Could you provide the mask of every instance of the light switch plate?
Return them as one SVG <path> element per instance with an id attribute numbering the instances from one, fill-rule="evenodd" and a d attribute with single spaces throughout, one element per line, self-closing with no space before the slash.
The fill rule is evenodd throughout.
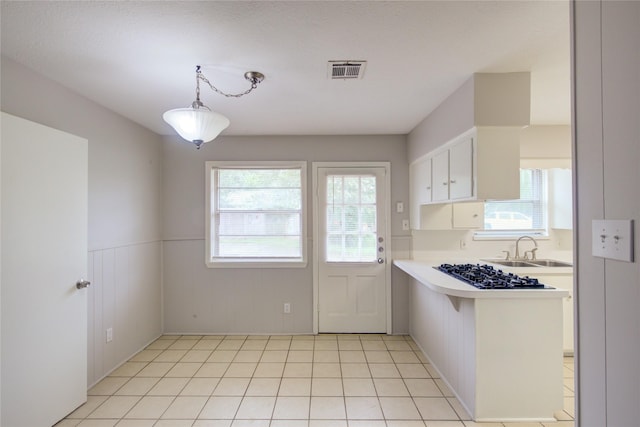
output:
<path id="1" fill-rule="evenodd" d="M 633 262 L 634 258 L 633 224 L 633 220 L 592 220 L 592 252 L 593 256 L 629 262 Z"/>
<path id="2" fill-rule="evenodd" d="M 404 211 L 404 203 L 402 202 L 397 202 L 396 205 L 396 212 L 399 213 L 403 213 Z"/>

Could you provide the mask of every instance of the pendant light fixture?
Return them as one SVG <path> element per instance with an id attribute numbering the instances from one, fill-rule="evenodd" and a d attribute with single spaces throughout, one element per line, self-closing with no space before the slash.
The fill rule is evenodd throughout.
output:
<path id="1" fill-rule="evenodd" d="M 221 91 L 211 84 L 211 83 L 202 73 L 199 64 L 196 68 L 196 100 L 192 103 L 191 107 L 173 109 L 168 111 L 163 114 L 163 119 L 184 139 L 196 145 L 197 149 L 200 149 L 201 145 L 214 139 L 225 129 L 229 126 L 230 122 L 228 118 L 220 114 L 213 111 L 202 103 L 200 99 L 200 82 L 201 80 L 209 85 L 212 90 L 226 97 L 233 97 L 238 98 L 247 94 L 256 88 L 259 83 L 263 81 L 265 77 L 262 73 L 255 71 L 250 71 L 245 73 L 245 79 L 251 83 L 251 87 L 247 90 L 238 94 L 228 94 Z"/>

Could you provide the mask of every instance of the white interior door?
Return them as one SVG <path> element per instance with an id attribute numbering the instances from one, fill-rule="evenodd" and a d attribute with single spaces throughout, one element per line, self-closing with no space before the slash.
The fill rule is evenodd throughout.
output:
<path id="1" fill-rule="evenodd" d="M 1 425 L 9 427 L 51 426 L 86 401 L 87 375 L 87 289 L 77 289 L 76 282 L 87 274 L 87 140 L 13 116 L 2 113 L 1 122 L 1 269 Z"/>
<path id="2" fill-rule="evenodd" d="M 387 304 L 388 300 L 387 227 L 388 198 L 387 167 L 319 167 L 316 173 L 317 195 L 316 209 L 317 215 L 317 297 L 318 331 L 330 333 L 383 333 L 388 331 Z"/>

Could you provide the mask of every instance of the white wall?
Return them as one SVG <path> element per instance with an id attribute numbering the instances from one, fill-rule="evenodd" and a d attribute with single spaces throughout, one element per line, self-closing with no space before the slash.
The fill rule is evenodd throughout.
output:
<path id="1" fill-rule="evenodd" d="M 89 278 L 93 283 L 89 290 L 88 383 L 94 383 L 161 333 L 161 288 L 160 284 L 161 264 L 161 187 L 162 153 L 159 136 L 3 56 L 1 66 L 1 110 L 11 114 L 86 138 L 89 142 L 89 219 Z M 105 341 L 105 331 L 109 326 L 114 329 L 114 339 L 108 345 Z"/>
<path id="2" fill-rule="evenodd" d="M 164 315 L 165 333 L 312 333 L 312 262 L 306 268 L 278 269 L 209 269 L 205 267 L 204 243 L 205 227 L 205 160 L 290 160 L 325 161 L 391 161 L 391 202 L 403 201 L 408 207 L 408 171 L 405 136 L 256 136 L 252 137 L 220 137 L 198 150 L 174 137 L 164 138 L 164 224 L 163 228 L 164 290 Z M 392 276 L 393 302 L 393 333 L 408 333 L 408 283 L 405 276 L 394 272 Z M 410 234 L 400 228 L 402 219 L 408 219 L 408 209 L 401 215 L 392 210 L 391 222 L 392 234 L 391 246 L 393 253 L 406 257 L 410 248 Z M 292 303 L 292 315 L 282 315 L 282 305 L 285 301 Z M 313 227 L 309 220 L 307 235 L 311 240 Z M 308 213 L 312 213 L 312 197 L 308 197 Z M 313 180 L 308 177 L 309 191 Z M 309 251 L 313 247 L 309 239 Z"/>
<path id="3" fill-rule="evenodd" d="M 474 80 L 472 76 L 459 88 L 444 101 L 420 123 L 411 131 L 407 138 L 408 163 L 411 163 L 420 157 L 436 149 L 447 142 L 472 128 L 475 124 L 474 95 Z"/>
<path id="4" fill-rule="evenodd" d="M 640 418 L 640 370 L 638 366 L 640 355 L 640 262 L 637 243 L 640 239 L 640 61 L 640 2 L 603 1 L 599 2 L 578 1 L 573 3 L 574 77 L 574 143 L 577 186 L 577 276 L 578 364 L 578 422 L 581 427 L 623 427 L 637 425 Z M 629 263 L 592 257 L 591 252 L 591 223 L 593 219 L 633 219 L 635 223 L 635 262 Z"/>
<path id="5" fill-rule="evenodd" d="M 522 127 L 528 125 L 530 120 L 530 76 L 528 72 L 516 72 L 512 73 L 476 73 L 448 97 L 408 134 L 408 157 L 409 163 L 434 150 L 456 137 L 476 126 L 490 126 Z"/>
<path id="6" fill-rule="evenodd" d="M 572 150 L 571 127 L 569 123 L 565 125 L 532 125 L 522 129 L 520 139 L 520 157 L 523 159 L 570 159 L 572 155 Z"/>

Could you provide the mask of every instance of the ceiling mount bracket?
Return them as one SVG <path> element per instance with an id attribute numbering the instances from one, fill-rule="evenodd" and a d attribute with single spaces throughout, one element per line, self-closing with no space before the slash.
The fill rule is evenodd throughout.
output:
<path id="1" fill-rule="evenodd" d="M 261 83 L 265 78 L 264 74 L 260 72 L 256 71 L 247 71 L 244 75 L 245 79 L 252 83 L 252 86 Z"/>

